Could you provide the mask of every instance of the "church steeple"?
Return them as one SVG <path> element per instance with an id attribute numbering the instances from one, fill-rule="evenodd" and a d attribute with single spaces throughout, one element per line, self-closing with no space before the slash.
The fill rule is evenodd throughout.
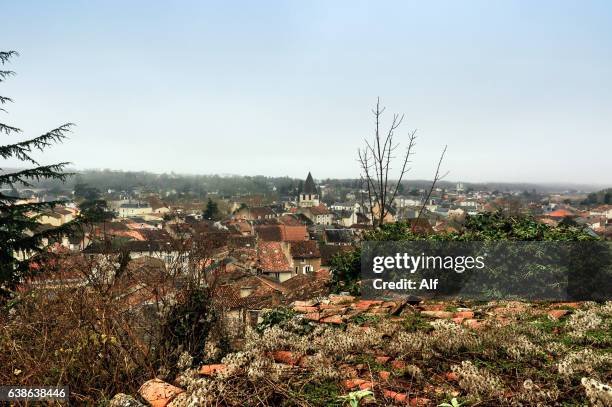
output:
<path id="1" fill-rule="evenodd" d="M 311 207 L 319 205 L 319 197 L 316 185 L 315 186 L 314 180 L 310 172 L 309 172 L 298 199 L 298 207 Z"/>
<path id="2" fill-rule="evenodd" d="M 310 172 L 309 172 L 305 181 L 302 193 L 305 194 L 317 194 L 317 190 L 312 176 Z"/>

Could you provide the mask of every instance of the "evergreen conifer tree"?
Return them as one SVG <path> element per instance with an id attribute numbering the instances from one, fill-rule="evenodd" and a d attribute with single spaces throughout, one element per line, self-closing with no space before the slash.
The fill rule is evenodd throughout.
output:
<path id="1" fill-rule="evenodd" d="M 73 123 L 66 123 L 39 136 L 24 140 L 9 140 L 8 144 L 0 143 L 0 157 L 5 160 L 14 159 L 21 161 L 27 168 L 10 171 L 5 168 L 0 168 L 0 297 L 8 293 L 26 276 L 32 271 L 31 265 L 32 257 L 44 252 L 43 242 L 47 239 L 57 238 L 69 231 L 73 225 L 67 224 L 57 228 L 41 229 L 38 220 L 39 215 L 50 210 L 60 202 L 56 201 L 46 202 L 20 203 L 15 191 L 16 186 L 32 187 L 34 182 L 46 179 L 56 179 L 64 181 L 70 174 L 63 171 L 68 162 L 45 165 L 41 164 L 30 154 L 36 150 L 43 151 L 48 147 L 63 140 Z M 15 51 L 0 52 L 0 83 L 15 73 L 4 68 L 10 59 L 18 55 Z M 20 128 L 4 123 L 0 118 L 0 136 L 17 136 L 22 132 Z M 0 96 L 0 112 L 7 113 L 3 106 L 13 101 L 8 97 Z"/>
<path id="2" fill-rule="evenodd" d="M 205 209 L 203 212 L 203 217 L 208 220 L 217 220 L 218 218 L 218 214 L 219 212 L 217 203 L 213 201 L 209 198 Z"/>

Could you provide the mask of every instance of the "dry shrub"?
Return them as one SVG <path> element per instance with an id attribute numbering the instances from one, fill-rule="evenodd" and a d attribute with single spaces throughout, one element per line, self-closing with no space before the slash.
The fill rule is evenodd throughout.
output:
<path id="1" fill-rule="evenodd" d="M 97 291 L 81 287 L 63 289 L 31 291 L 21 297 L 12 307 L 9 316 L 5 315 L 0 323 L 0 382 L 31 386 L 50 385 L 70 385 L 71 396 L 78 403 L 93 403 L 111 396 L 118 392 L 134 393 L 142 382 L 152 375 L 154 371 L 148 360 L 147 347 L 134 331 L 138 329 L 138 323 L 119 309 L 112 298 L 102 296 Z"/>
<path id="2" fill-rule="evenodd" d="M 71 402 L 79 405 L 99 403 L 118 393 L 136 393 L 141 384 L 152 377 L 173 373 L 192 364 L 194 355 L 201 362 L 206 339 L 215 326 L 209 298 L 202 289 L 197 290 L 177 274 L 170 272 L 158 263 L 117 261 L 112 258 L 90 260 L 77 256 L 60 259 L 57 269 L 47 269 L 49 273 L 60 270 L 53 280 L 48 279 L 53 275 L 48 273 L 45 280 L 37 280 L 24 287 L 0 313 L 0 382 L 29 386 L 54 385 L 66 385 L 70 387 Z M 182 290 L 177 294 L 176 286 L 181 286 Z"/>

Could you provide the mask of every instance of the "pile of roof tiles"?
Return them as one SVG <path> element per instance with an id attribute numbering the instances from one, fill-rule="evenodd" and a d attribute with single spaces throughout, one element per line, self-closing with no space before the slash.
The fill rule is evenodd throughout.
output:
<path id="1" fill-rule="evenodd" d="M 410 313 L 418 313 L 431 320 L 440 319 L 451 320 L 470 329 L 478 330 L 493 322 L 497 324 L 507 322 L 527 311 L 544 315 L 554 320 L 571 313 L 573 309 L 579 307 L 580 303 L 561 303 L 551 304 L 543 308 L 535 308 L 529 304 L 518 302 L 511 302 L 501 306 L 492 306 L 482 310 L 475 311 L 470 308 L 450 307 L 448 303 L 423 303 L 415 305 L 409 305 L 404 301 L 365 300 L 346 295 L 332 295 L 321 300 L 295 301 L 292 305 L 293 310 L 301 314 L 307 319 L 316 323 L 338 325 L 351 323 L 351 319 L 359 315 L 384 316 L 400 324 L 405 319 L 401 316 L 403 309 L 408 307 Z M 433 406 L 431 400 L 421 397 L 409 397 L 408 393 L 394 391 L 398 387 L 393 385 L 394 376 L 408 367 L 404 360 L 397 360 L 385 355 L 374 355 L 376 363 L 385 367 L 375 373 L 363 364 L 350 365 L 345 363 L 338 366 L 349 378 L 342 380 L 340 384 L 347 392 L 357 390 L 377 390 L 389 404 L 416 406 Z M 153 407 L 179 407 L 184 390 L 171 384 L 156 378 L 148 381 L 141 386 L 138 394 Z M 287 350 L 276 350 L 267 355 L 277 363 L 287 365 L 294 369 L 308 369 L 311 356 L 298 354 Z M 140 407 L 145 406 L 129 396 L 120 393 L 111 402 L 111 407 Z M 201 365 L 199 375 L 213 377 L 228 368 L 223 364 Z M 447 372 L 445 375 L 431 379 L 452 382 L 458 381 L 454 372 Z"/>

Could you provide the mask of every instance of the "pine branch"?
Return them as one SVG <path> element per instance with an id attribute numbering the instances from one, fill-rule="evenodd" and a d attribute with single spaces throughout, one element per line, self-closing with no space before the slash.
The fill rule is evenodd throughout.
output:
<path id="1" fill-rule="evenodd" d="M 13 50 L 9 51 L 0 51 L 0 64 L 4 65 L 7 61 L 8 62 L 11 57 L 14 57 L 19 56 L 19 53 Z"/>
<path id="2" fill-rule="evenodd" d="M 14 202 L 22 198 L 14 197 L 10 197 L 4 196 L 0 194 L 0 213 L 11 210 L 17 210 L 23 212 L 29 212 L 27 211 L 38 212 L 44 210 L 52 209 L 56 206 L 66 204 L 66 201 L 50 201 L 30 203 L 18 204 L 14 204 Z"/>
<path id="3" fill-rule="evenodd" d="M 51 146 L 54 143 L 60 143 L 67 137 L 66 134 L 74 124 L 70 123 L 67 123 L 44 134 L 35 138 L 10 145 L 0 146 L 0 157 L 5 158 L 14 157 L 22 161 L 26 161 L 39 166 L 39 163 L 28 154 L 30 152 L 35 148 L 42 152 L 45 147 Z M 19 129 L 11 128 L 11 131 L 20 131 Z M 2 124 L 0 124 L 0 133 L 2 130 Z"/>
<path id="4" fill-rule="evenodd" d="M 63 163 L 41 166 L 35 168 L 23 170 L 18 172 L 5 174 L 0 175 L 0 185 L 8 185 L 12 187 L 16 184 L 20 184 L 27 187 L 31 187 L 33 186 L 28 180 L 34 180 L 39 181 L 43 179 L 51 178 L 65 181 L 68 176 L 75 175 L 72 173 L 66 173 L 62 171 L 64 167 L 70 164 L 69 162 L 63 162 Z"/>
<path id="5" fill-rule="evenodd" d="M 4 70 L 0 70 L 0 82 L 4 82 L 3 81 L 10 76 L 14 76 L 16 74 L 14 71 Z"/>
<path id="6" fill-rule="evenodd" d="M 13 100 L 12 99 L 8 97 L 0 96 L 0 104 L 4 104 L 8 102 L 13 102 Z"/>
<path id="7" fill-rule="evenodd" d="M 9 241 L 12 236 L 14 236 L 14 230 L 21 230 L 34 229 L 41 225 L 34 220 L 26 217 L 21 218 L 13 217 L 0 217 L 0 241 L 4 242 Z"/>
<path id="8" fill-rule="evenodd" d="M 17 201 L 17 200 L 22 199 L 19 197 L 6 195 L 1 192 L 0 193 L 0 209 L 1 209 L 3 204 Z"/>
<path id="9" fill-rule="evenodd" d="M 1 123 L 0 124 L 0 134 L 4 132 L 7 136 L 8 135 L 12 132 L 16 133 L 20 133 L 21 131 L 21 129 L 11 126 Z M 0 147 L 0 149 L 3 149 L 5 147 Z"/>

